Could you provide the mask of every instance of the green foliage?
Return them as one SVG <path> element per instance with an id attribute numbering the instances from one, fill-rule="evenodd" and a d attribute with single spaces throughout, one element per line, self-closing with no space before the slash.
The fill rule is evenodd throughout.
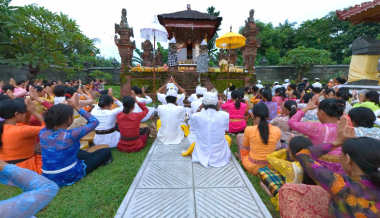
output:
<path id="1" fill-rule="evenodd" d="M 215 46 L 215 42 L 218 37 L 218 32 L 220 29 L 219 27 L 216 31 L 216 32 L 212 38 L 208 41 L 208 48 L 209 60 L 209 64 L 211 67 L 218 66 L 218 50 Z M 207 8 L 207 12 L 209 15 L 219 17 L 220 15 L 220 11 L 216 11 L 216 8 L 213 6 L 211 6 Z"/>
<path id="2" fill-rule="evenodd" d="M 98 49 L 94 45 L 93 41 L 83 34 L 74 20 L 70 19 L 67 15 L 54 13 L 42 7 L 34 5 L 28 5 L 21 7 L 9 7 L 9 1 L 1 0 L 0 5 L 1 15 L 1 33 L 0 37 L 1 43 L 5 46 L 0 46 L 0 60 L 7 63 L 18 66 L 24 65 L 28 66 L 31 73 L 36 74 L 52 65 L 56 67 L 65 68 L 74 68 L 74 70 L 80 70 L 83 66 L 82 57 L 94 56 L 98 53 Z"/>
<path id="3" fill-rule="evenodd" d="M 158 42 L 157 43 L 157 48 L 160 52 L 162 55 L 162 57 L 163 63 L 167 63 L 168 61 L 168 56 L 169 50 L 165 48 Z"/>
<path id="4" fill-rule="evenodd" d="M 296 48 L 289 51 L 285 57 L 281 58 L 280 63 L 284 65 L 293 65 L 299 70 L 298 79 L 299 81 L 303 76 L 302 74 L 310 70 L 311 66 L 319 64 L 320 65 L 326 65 L 335 63 L 331 60 L 330 56 L 331 54 L 329 51 L 320 49 L 310 48 L 306 48 L 302 46 Z"/>
<path id="5" fill-rule="evenodd" d="M 104 80 L 108 82 L 112 82 L 112 75 L 109 73 L 104 72 L 99 70 L 95 70 L 90 73 L 89 74 L 90 77 L 98 79 Z"/>
<path id="6" fill-rule="evenodd" d="M 265 56 L 268 61 L 268 64 L 271 65 L 277 65 L 279 63 L 280 57 L 280 50 L 272 46 L 273 47 L 268 48 L 265 52 Z"/>
<path id="7" fill-rule="evenodd" d="M 347 56 L 349 57 L 345 57 L 343 61 L 343 64 L 350 64 L 351 62 L 351 60 L 352 56 Z"/>

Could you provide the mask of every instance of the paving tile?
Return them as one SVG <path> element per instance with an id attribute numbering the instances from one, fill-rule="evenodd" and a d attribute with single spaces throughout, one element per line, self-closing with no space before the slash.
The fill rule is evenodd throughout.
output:
<path id="1" fill-rule="evenodd" d="M 151 158 L 150 156 L 150 160 L 174 160 L 191 161 L 191 155 L 187 157 L 184 157 L 180 154 L 187 149 L 187 146 L 183 144 L 179 144 L 181 145 L 158 145 L 154 148 Z"/>
<path id="2" fill-rule="evenodd" d="M 228 165 L 219 168 L 215 168 L 211 167 L 207 168 L 204 167 L 198 163 L 193 163 L 194 175 L 194 184 L 196 188 L 201 187 L 201 188 L 212 187 L 241 187 L 245 186 L 245 185 L 232 160 Z"/>
<path id="3" fill-rule="evenodd" d="M 205 189 L 196 189 L 195 192 L 196 209 L 197 217 L 200 218 L 206 217 L 210 218 L 229 217 L 231 218 L 238 217 L 246 218 L 251 217 L 264 217 L 262 213 L 255 202 L 247 188 L 207 188 Z"/>
<path id="4" fill-rule="evenodd" d="M 123 217 L 128 218 L 147 217 L 152 218 L 167 217 L 190 218 L 195 217 L 194 208 L 194 202 L 193 189 L 136 189 L 133 197 L 131 203 L 128 208 L 130 208 Z"/>
<path id="5" fill-rule="evenodd" d="M 137 188 L 191 188 L 193 183 L 192 174 L 192 163 L 189 161 L 149 161 L 138 185 L 137 184 Z"/>

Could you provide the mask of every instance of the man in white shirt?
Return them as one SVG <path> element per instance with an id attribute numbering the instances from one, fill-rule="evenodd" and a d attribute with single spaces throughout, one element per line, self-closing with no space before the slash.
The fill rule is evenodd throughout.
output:
<path id="1" fill-rule="evenodd" d="M 196 97 L 198 96 L 196 95 L 198 94 L 194 93 L 190 95 L 187 99 L 188 102 L 191 103 L 199 98 Z M 200 86 L 199 84 L 196 88 L 196 90 L 203 87 L 201 85 Z"/>
<path id="2" fill-rule="evenodd" d="M 256 88 L 257 86 L 259 89 L 259 90 L 265 87 L 261 84 L 261 80 L 257 80 Z"/>
<path id="3" fill-rule="evenodd" d="M 231 158 L 231 151 L 225 138 L 225 134 L 228 130 L 229 124 L 229 114 L 226 112 L 217 110 L 218 106 L 218 96 L 214 93 L 209 92 L 205 93 L 202 101 L 204 109 L 200 112 L 193 114 L 190 120 L 190 128 L 191 136 L 190 141 L 195 142 L 195 146 L 192 155 L 192 162 L 199 162 L 205 167 L 211 166 L 212 167 L 221 167 L 227 165 Z"/>
<path id="4" fill-rule="evenodd" d="M 162 93 L 165 91 L 174 90 L 176 93 L 177 91 L 177 100 L 176 104 L 182 106 L 184 105 L 183 101 L 184 101 L 186 95 L 186 91 L 180 86 L 176 83 L 173 77 L 171 77 L 169 81 L 157 90 L 157 100 L 163 104 L 167 104 L 166 99 L 166 95 Z M 182 94 L 178 94 L 178 91 L 182 92 L 180 93 Z"/>
<path id="5" fill-rule="evenodd" d="M 136 101 L 135 106 L 133 110 L 134 113 L 138 113 L 143 111 L 142 110 L 138 105 L 137 102 L 143 103 L 147 105 L 148 104 L 152 103 L 152 98 L 145 94 L 145 90 L 144 87 L 140 88 L 136 86 L 135 86 L 131 88 L 132 97 L 136 97 Z M 141 122 L 145 122 L 150 119 L 156 110 L 154 107 L 147 107 L 149 110 L 148 114 L 141 120 Z"/>
<path id="6" fill-rule="evenodd" d="M 322 84 L 320 83 L 320 79 L 319 78 L 315 78 L 315 82 L 311 85 L 313 86 L 311 87 L 318 88 L 322 89 Z"/>
<path id="7" fill-rule="evenodd" d="M 199 86 L 196 89 L 196 98 L 191 104 L 191 112 L 192 114 L 197 112 L 199 108 L 202 104 L 203 96 L 206 91 L 207 93 L 207 89 Z"/>
<path id="8" fill-rule="evenodd" d="M 161 126 L 159 130 L 157 135 L 157 139 L 161 142 L 165 144 L 178 144 L 182 141 L 184 137 L 184 133 L 181 127 L 185 119 L 186 112 L 184 106 L 178 106 L 175 104 L 177 99 L 177 92 L 173 89 L 169 89 L 166 95 L 166 100 L 167 104 L 160 105 L 157 109 L 159 118 L 161 122 Z"/>
<path id="9" fill-rule="evenodd" d="M 290 80 L 289 79 L 285 79 L 284 82 L 286 82 L 282 85 L 285 89 L 286 91 L 287 89 L 290 84 Z"/>
<path id="10" fill-rule="evenodd" d="M 231 96 L 232 90 L 233 92 L 236 88 L 234 85 L 230 84 L 230 87 L 225 90 L 224 89 L 224 93 L 223 91 L 225 98 L 226 96 L 227 101 L 230 100 L 231 100 Z"/>

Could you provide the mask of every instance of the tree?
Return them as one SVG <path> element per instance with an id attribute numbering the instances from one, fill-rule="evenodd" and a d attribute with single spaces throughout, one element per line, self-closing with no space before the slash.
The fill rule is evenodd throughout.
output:
<path id="1" fill-rule="evenodd" d="M 333 62 L 330 57 L 331 53 L 329 51 L 325 50 L 311 48 L 307 48 L 302 46 L 296 48 L 289 51 L 286 56 L 281 59 L 280 62 L 283 65 L 294 65 L 297 69 L 298 77 L 298 81 L 300 81 L 302 77 L 303 77 L 305 72 L 309 71 L 313 65 L 317 65 L 318 64 L 322 65 L 333 64 Z"/>
<path id="2" fill-rule="evenodd" d="M 208 47 L 209 63 L 212 66 L 217 66 L 218 64 L 218 50 L 215 46 L 215 42 L 218 37 L 219 37 L 217 32 L 221 29 L 219 28 L 218 28 L 215 33 L 213 37 L 208 41 Z M 212 16 L 219 17 L 220 15 L 220 11 L 216 11 L 215 7 L 213 6 L 211 6 L 207 8 L 207 13 Z"/>
<path id="3" fill-rule="evenodd" d="M 58 14 L 51 12 L 45 8 L 34 5 L 29 5 L 22 7 L 9 7 L 9 0 L 1 0 L 0 6 L 1 10 L 8 12 L 4 15 L 0 15 L 4 24 L 1 28 L 5 30 L 5 34 L 1 34 L 1 39 L 6 45 L 0 47 L 0 60 L 11 65 L 22 66 L 28 66 L 30 73 L 30 77 L 35 77 L 38 73 L 47 68 L 53 66 L 60 68 L 66 71 L 77 71 L 83 69 L 83 57 L 94 56 L 99 53 L 98 49 L 94 46 L 93 40 L 90 39 L 83 34 L 74 20 L 63 14 Z"/>
<path id="4" fill-rule="evenodd" d="M 112 75 L 109 73 L 104 72 L 99 70 L 96 70 L 92 71 L 89 75 L 90 77 L 98 79 L 104 80 L 108 82 L 112 82 Z"/>

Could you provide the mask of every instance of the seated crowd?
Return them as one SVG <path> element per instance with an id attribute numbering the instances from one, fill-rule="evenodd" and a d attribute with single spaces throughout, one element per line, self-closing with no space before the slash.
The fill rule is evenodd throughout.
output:
<path id="1" fill-rule="evenodd" d="M 235 155 L 248 173 L 259 176 L 262 186 L 272 198 L 282 217 L 380 217 L 380 108 L 378 92 L 366 90 L 358 92 L 338 86 L 346 82 L 340 77 L 324 86 L 317 77 L 311 85 L 306 78 L 299 84 L 293 84 L 287 79 L 282 86 L 277 82 L 271 87 L 262 85 L 260 80 L 252 87 L 238 88 L 232 85 L 220 95 L 209 81 L 205 87 L 197 86 L 194 94 L 187 97 L 186 91 L 172 77 L 155 93 L 160 105 L 156 107 L 147 107 L 153 101 L 145 92 L 144 88 L 132 87 L 129 95 L 119 100 L 113 97 L 112 89 L 104 90 L 104 84 L 96 80 L 84 86 L 80 81 L 62 82 L 36 81 L 30 82 L 10 80 L 8 84 L 1 84 L 0 99 L 0 183 L 14 184 L 24 189 L 25 193 L 0 203 L 0 210 L 10 214 L 24 202 L 31 205 L 29 210 L 22 213 L 32 216 L 53 199 L 60 187 L 72 185 L 99 167 L 112 162 L 111 148 L 124 152 L 138 152 L 146 146 L 148 137 L 157 131 L 156 141 L 163 144 L 180 144 L 186 137 L 190 147 L 182 156 L 192 155 L 192 162 L 198 162 L 205 167 L 223 167 L 232 160 L 230 135 L 236 136 L 238 151 Z M 33 185 L 25 183 L 26 179 L 36 181 Z M 33 197 L 40 200 L 27 200 Z"/>

